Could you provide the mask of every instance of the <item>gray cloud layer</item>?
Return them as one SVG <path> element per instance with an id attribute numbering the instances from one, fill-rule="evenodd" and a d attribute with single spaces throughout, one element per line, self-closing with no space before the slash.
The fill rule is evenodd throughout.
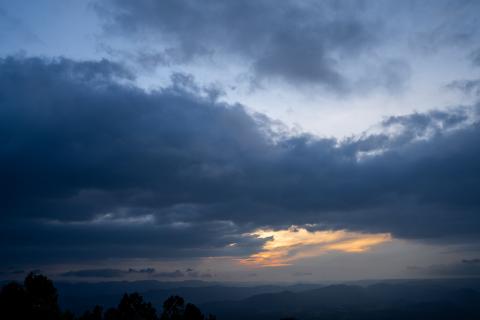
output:
<path id="1" fill-rule="evenodd" d="M 138 55 L 138 61 L 150 66 L 155 63 L 168 64 L 187 63 L 200 57 L 221 58 L 236 61 L 248 65 L 253 73 L 254 80 L 279 79 L 295 85 L 314 84 L 339 92 L 344 92 L 355 89 L 350 75 L 346 75 L 343 63 L 355 61 L 372 54 L 372 50 L 385 36 L 379 16 L 372 16 L 362 1 L 282 1 L 280 6 L 278 1 L 270 0 L 253 1 L 249 0 L 233 1 L 212 0 L 199 2 L 186 0 L 162 1 L 145 0 L 137 1 L 112 0 L 98 5 L 97 9 L 105 19 L 108 33 L 134 38 L 145 45 L 155 43 L 162 49 L 143 52 Z M 408 65 L 389 56 L 384 60 L 375 58 L 380 66 L 378 72 L 370 68 L 367 74 L 358 75 L 363 81 L 378 82 L 374 85 L 390 87 L 393 82 L 400 84 L 408 77 Z"/>
<path id="2" fill-rule="evenodd" d="M 448 112 L 436 111 L 386 119 L 382 124 L 383 132 L 344 141 L 318 138 L 306 135 L 288 136 L 273 132 L 269 119 L 260 115 L 249 115 L 242 106 L 219 103 L 211 96 L 202 97 L 178 78 L 174 86 L 149 93 L 124 83 L 132 75 L 121 66 L 107 61 L 93 62 L 76 62 L 64 59 L 50 61 L 36 58 L 8 58 L 0 60 L 0 203 L 1 219 L 0 246 L 6 262 L 117 257 L 137 257 L 241 255 L 257 250 L 263 242 L 242 235 L 260 226 L 284 227 L 293 224 L 317 223 L 319 228 L 338 228 L 374 232 L 391 232 L 397 237 L 443 239 L 478 238 L 480 199 L 480 124 L 469 120 L 468 114 L 479 109 L 456 108 Z"/>

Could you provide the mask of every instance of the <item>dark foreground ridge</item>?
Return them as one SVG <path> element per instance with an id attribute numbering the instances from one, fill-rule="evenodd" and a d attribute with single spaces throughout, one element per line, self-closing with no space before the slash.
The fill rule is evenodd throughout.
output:
<path id="1" fill-rule="evenodd" d="M 165 300 L 163 304 L 163 310 L 161 314 L 157 314 L 156 310 L 150 302 L 145 302 L 139 293 L 124 294 L 116 308 L 109 308 L 104 312 L 102 307 L 97 305 L 91 310 L 86 311 L 82 316 L 77 317 L 70 311 L 62 311 L 59 306 L 58 301 L 58 293 L 51 280 L 44 276 L 31 273 L 25 278 L 23 285 L 16 282 L 11 282 L 2 287 L 0 294 L 0 319 L 5 320 L 110 320 L 215 320 L 215 317 L 211 315 L 205 317 L 200 310 L 194 305 L 190 303 L 185 304 L 184 299 L 178 296 L 172 296 Z"/>
<path id="2" fill-rule="evenodd" d="M 0 320 L 20 319 L 39 320 L 203 320 L 245 320 L 277 320 L 281 319 L 312 320 L 431 320 L 480 320 L 480 279 L 447 279 L 378 281 L 358 282 L 340 285 L 307 285 L 240 287 L 193 283 L 120 282 L 96 283 L 58 283 L 58 292 L 51 280 L 41 275 L 29 274 L 23 284 L 12 282 L 5 285 L 0 292 Z M 183 297 L 196 304 L 186 303 Z M 128 294 L 124 292 L 136 292 Z"/>

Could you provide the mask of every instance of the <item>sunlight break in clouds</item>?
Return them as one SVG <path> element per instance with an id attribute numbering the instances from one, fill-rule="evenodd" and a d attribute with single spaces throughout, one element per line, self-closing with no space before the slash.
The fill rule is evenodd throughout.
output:
<path id="1" fill-rule="evenodd" d="M 360 253 L 368 250 L 372 247 L 391 240 L 392 238 L 389 233 L 375 234 L 370 234 L 354 232 L 350 232 L 345 230 L 329 231 L 309 231 L 306 229 L 292 226 L 288 229 L 275 231 L 270 229 L 260 229 L 248 235 L 263 239 L 268 239 L 264 245 L 262 251 L 240 260 L 240 263 L 249 266 L 270 267 L 274 267 L 291 265 L 294 261 L 305 258 L 317 256 L 328 252 L 335 251 L 350 253 Z"/>

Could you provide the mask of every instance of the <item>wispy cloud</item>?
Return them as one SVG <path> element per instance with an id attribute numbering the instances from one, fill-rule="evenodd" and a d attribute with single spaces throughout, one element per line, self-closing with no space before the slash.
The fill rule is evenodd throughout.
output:
<path id="1" fill-rule="evenodd" d="M 389 233 L 374 234 L 370 234 L 354 232 L 349 232 L 344 230 L 328 231 L 310 231 L 304 228 L 300 228 L 293 226 L 285 230 L 269 230 L 259 229 L 250 235 L 256 237 L 267 240 L 261 251 L 239 261 L 245 265 L 267 267 L 287 266 L 300 259 L 317 256 L 328 252 L 335 251 L 349 253 L 359 253 L 364 252 L 375 246 L 393 239 Z"/>

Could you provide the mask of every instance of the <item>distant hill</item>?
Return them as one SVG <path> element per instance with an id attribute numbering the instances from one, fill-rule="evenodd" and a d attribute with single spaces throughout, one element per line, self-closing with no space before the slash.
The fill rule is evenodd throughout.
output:
<path id="1" fill-rule="evenodd" d="M 432 280 L 367 280 L 350 282 L 339 285 L 313 284 L 279 285 L 246 285 L 201 281 L 164 282 L 158 281 L 118 281 L 94 283 L 77 283 L 59 282 L 55 283 L 59 291 L 60 305 L 79 314 L 97 304 L 107 307 L 115 306 L 124 292 L 139 292 L 159 310 L 163 301 L 171 295 L 179 295 L 196 304 L 206 311 L 217 315 L 219 319 L 279 319 L 283 317 L 294 316 L 298 319 L 316 319 L 320 317 L 327 319 L 351 319 L 346 316 L 354 314 L 357 320 L 364 316 L 368 319 L 397 319 L 393 315 L 403 314 L 408 319 L 421 319 L 420 312 L 430 312 L 428 319 L 436 312 L 442 313 L 436 319 L 462 319 L 460 318 L 441 318 L 457 309 L 457 315 L 467 311 L 478 312 L 473 306 L 480 301 L 478 297 L 480 290 L 480 279 L 434 279 Z"/>
<path id="2" fill-rule="evenodd" d="M 299 284 L 287 286 L 275 285 L 261 285 L 257 286 L 233 285 L 224 284 L 213 282 L 193 281 L 171 282 L 149 281 L 135 281 L 131 282 L 123 281 L 115 281 L 111 282 L 89 283 L 78 283 L 56 282 L 56 286 L 59 292 L 59 301 L 62 308 L 68 309 L 78 314 L 98 304 L 108 307 L 115 306 L 118 302 L 119 298 L 126 292 L 139 292 L 148 301 L 152 302 L 157 308 L 161 308 L 162 302 L 171 295 L 178 295 L 193 303 L 198 304 L 221 300 L 241 300 L 258 294 L 267 293 L 280 292 L 288 289 L 294 292 L 322 287 L 324 285 L 318 284 Z"/>
<path id="3" fill-rule="evenodd" d="M 332 285 L 317 289 L 298 292 L 292 292 L 288 291 L 256 295 L 240 301 L 222 301 L 203 304 L 202 308 L 217 315 L 218 319 L 227 319 L 231 320 L 242 319 L 256 319 L 269 320 L 293 317 L 297 319 L 311 320 L 316 319 L 447 319 L 455 320 L 464 319 L 480 319 L 480 291 L 469 288 L 460 289 L 452 283 L 448 285 L 441 282 L 424 282 L 420 281 L 400 284 L 381 283 L 364 287 L 357 285 Z"/>

